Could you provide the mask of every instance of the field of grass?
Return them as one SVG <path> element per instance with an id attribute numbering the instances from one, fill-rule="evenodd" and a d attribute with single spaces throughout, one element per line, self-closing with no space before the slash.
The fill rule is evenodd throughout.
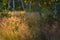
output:
<path id="1" fill-rule="evenodd" d="M 45 20 L 43 18 L 42 19 L 39 13 L 36 13 L 36 12 L 25 12 L 25 11 L 21 11 L 22 12 L 18 11 L 18 12 L 8 12 L 8 14 L 5 13 L 2 14 L 2 13 L 0 13 L 0 40 L 49 40 L 49 37 L 51 40 L 57 40 L 55 38 L 57 36 L 55 32 L 56 32 L 57 29 L 57 22 L 54 22 L 55 24 L 52 27 L 50 27 L 50 29 L 49 29 L 49 26 L 47 22 L 47 20 Z M 49 36 L 50 34 L 51 36 Z M 49 31 L 47 32 L 47 31 Z M 49 34 L 49 33 L 51 33 Z M 48 33 L 49 32 L 49 33 Z M 51 34 L 52 34 L 52 35 Z M 52 39 L 51 38 L 52 38 Z"/>
<path id="2" fill-rule="evenodd" d="M 9 12 L 7 15 L 6 13 L 1 15 L 3 16 L 0 18 L 0 40 L 34 40 L 35 37 L 37 37 L 39 32 L 37 32 L 41 30 L 38 28 L 38 24 L 37 24 L 40 19 L 36 19 L 40 16 L 34 17 L 37 15 L 35 15 L 31 13 L 32 14 L 28 13 L 28 14 L 24 11 L 22 12 L 16 12 L 18 13 L 14 12 Z M 27 15 L 26 16 L 26 14 L 27 14 Z M 30 15 L 29 16 L 29 14 L 30 14 Z M 30 21 L 31 21 L 31 22 L 30 23 Z M 34 27 L 33 28 L 33 26 L 34 26 Z"/>

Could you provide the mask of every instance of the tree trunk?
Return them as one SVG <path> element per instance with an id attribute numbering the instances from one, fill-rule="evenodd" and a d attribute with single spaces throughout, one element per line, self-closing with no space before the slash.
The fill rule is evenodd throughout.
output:
<path id="1" fill-rule="evenodd" d="M 13 0 L 13 12 L 15 9 L 15 1 Z"/>
<path id="2" fill-rule="evenodd" d="M 25 9 L 24 6 L 23 0 L 20 0 L 22 5 L 23 11 Z"/>
<path id="3" fill-rule="evenodd" d="M 30 0 L 29 5 L 29 9 L 33 8 L 32 7 L 32 2 Z"/>
<path id="4" fill-rule="evenodd" d="M 8 11 L 10 7 L 10 0 L 8 0 Z"/>

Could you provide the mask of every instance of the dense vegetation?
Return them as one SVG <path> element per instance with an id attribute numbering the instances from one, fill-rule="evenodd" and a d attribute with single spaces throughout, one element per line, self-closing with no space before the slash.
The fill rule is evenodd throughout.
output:
<path id="1" fill-rule="evenodd" d="M 0 0 L 0 11 L 3 10 L 29 10 L 33 11 L 31 10 L 35 11 L 39 11 L 44 8 L 48 8 L 49 10 L 53 10 L 53 12 L 56 8 L 56 5 L 58 5 L 60 1 L 58 0 Z"/>
<path id="2" fill-rule="evenodd" d="M 0 0 L 0 40 L 60 40 L 60 37 L 59 39 L 60 35 L 60 0 Z"/>

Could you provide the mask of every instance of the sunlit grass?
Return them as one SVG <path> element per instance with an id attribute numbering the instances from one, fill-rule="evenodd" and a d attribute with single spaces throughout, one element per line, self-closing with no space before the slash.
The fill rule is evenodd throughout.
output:
<path id="1" fill-rule="evenodd" d="M 39 19 L 39 15 L 37 17 L 35 17 L 36 15 L 35 15 L 36 13 L 34 14 L 34 13 L 31 13 L 31 14 L 30 13 L 27 14 L 25 11 L 21 11 L 21 12 L 9 12 L 8 15 L 11 15 L 10 17 L 5 17 L 6 15 L 4 17 L 2 17 L 2 19 L 0 19 L 1 22 L 0 22 L 0 38 L 1 40 L 34 40 L 35 37 L 34 36 L 36 35 L 37 36 L 38 34 L 37 33 L 38 33 L 38 31 L 39 29 L 37 29 L 38 27 L 37 26 L 39 25 L 37 24 L 40 19 Z M 30 27 L 30 23 L 32 27 Z M 34 25 L 36 25 L 34 26 Z M 35 32 L 35 31 L 37 31 Z M 36 27 L 35 27 L 36 26 Z M 37 34 L 37 35 L 36 34 Z"/>
<path id="2" fill-rule="evenodd" d="M 0 40 L 41 40 L 40 36 L 41 37 L 43 37 L 42 40 L 45 38 L 46 39 L 50 38 L 49 37 L 48 35 L 50 35 L 46 32 L 48 31 L 52 34 L 56 32 L 57 28 L 57 22 L 53 22 L 55 23 L 51 25 L 53 26 L 48 26 L 51 24 L 48 24 L 50 19 L 48 16 L 48 15 L 43 14 L 40 16 L 41 15 L 37 12 L 33 12 L 19 11 L 15 11 L 13 12 L 9 12 L 1 14 L 0 15 Z M 43 33 L 41 33 L 42 30 Z M 1 18 L 1 16 L 2 16 L 2 17 Z M 42 35 L 43 36 L 41 36 L 41 35 Z M 51 37 L 52 37 L 52 36 L 51 35 Z"/>

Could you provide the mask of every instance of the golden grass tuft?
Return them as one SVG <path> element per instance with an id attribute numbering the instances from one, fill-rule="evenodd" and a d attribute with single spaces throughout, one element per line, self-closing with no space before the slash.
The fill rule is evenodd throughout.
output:
<path id="1" fill-rule="evenodd" d="M 16 13 L 16 11 L 14 15 L 14 12 L 11 12 L 7 13 L 13 16 L 9 17 L 4 17 L 1 19 L 0 20 L 0 40 L 32 40 L 38 35 L 37 32 L 38 34 L 40 30 L 37 26 L 39 25 L 37 24 L 40 19 L 39 18 L 38 20 L 39 16 L 35 17 L 37 16 L 33 13 L 34 14 L 30 13 L 32 14 L 28 13 L 28 14 L 24 11 L 25 12 L 20 11 L 22 12 L 17 13 L 19 12 Z M 29 26 L 29 24 L 30 22 L 32 27 Z M 20 13 L 20 14 L 19 15 L 19 13 Z M 17 16 L 18 16 L 18 17 L 17 18 Z M 35 26 L 36 26 L 36 27 L 35 28 Z M 34 36 L 35 36 L 35 37 L 34 38 Z"/>

